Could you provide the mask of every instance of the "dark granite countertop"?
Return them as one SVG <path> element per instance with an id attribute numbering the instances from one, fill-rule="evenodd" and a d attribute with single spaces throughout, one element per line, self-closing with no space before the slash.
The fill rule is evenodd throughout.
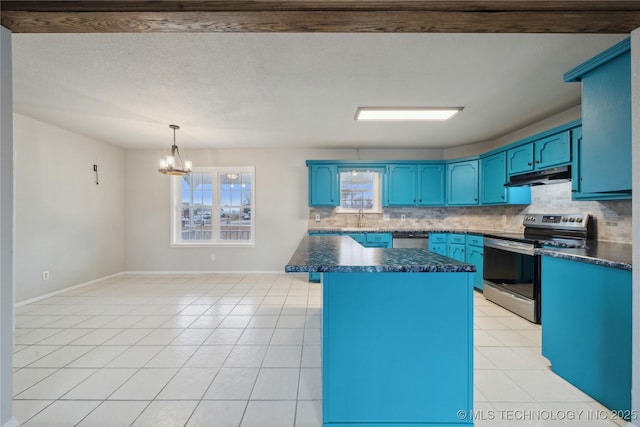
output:
<path id="1" fill-rule="evenodd" d="M 611 242 L 594 240 L 587 240 L 585 247 L 568 247 L 561 241 L 539 242 L 546 247 L 536 249 L 536 254 L 551 256 L 626 270 L 632 270 L 632 245 L 628 243 Z M 524 239 L 524 233 L 494 230 L 480 230 L 430 229 L 409 229 L 397 228 L 321 228 L 309 229 L 309 232 L 320 233 L 369 233 L 373 232 L 390 233 L 397 231 L 407 232 L 450 233 L 478 235 L 516 240 Z"/>
<path id="2" fill-rule="evenodd" d="M 442 272 L 475 272 L 475 266 L 457 261 L 423 249 L 397 248 L 365 248 L 348 236 L 305 236 L 288 263 L 285 267 L 285 272 L 293 273 L 298 272 Z"/>
<path id="3" fill-rule="evenodd" d="M 631 271 L 632 269 L 632 245 L 623 243 L 589 240 L 583 248 L 566 248 L 556 247 L 535 249 L 536 254 L 571 260 Z"/>

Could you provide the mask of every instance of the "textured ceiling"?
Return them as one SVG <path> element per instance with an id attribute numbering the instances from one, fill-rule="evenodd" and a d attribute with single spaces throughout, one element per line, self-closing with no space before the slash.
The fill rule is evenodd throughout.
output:
<path id="1" fill-rule="evenodd" d="M 13 34 L 14 106 L 16 112 L 124 147 L 165 149 L 172 137 L 169 123 L 181 125 L 176 137 L 180 147 L 450 147 L 493 139 L 580 103 L 580 84 L 562 82 L 564 72 L 626 37 L 622 35 L 496 34 L 411 34 L 225 33 L 159 34 Z M 357 106 L 464 106 L 464 110 L 448 122 L 418 123 L 363 123 L 353 121 Z"/>

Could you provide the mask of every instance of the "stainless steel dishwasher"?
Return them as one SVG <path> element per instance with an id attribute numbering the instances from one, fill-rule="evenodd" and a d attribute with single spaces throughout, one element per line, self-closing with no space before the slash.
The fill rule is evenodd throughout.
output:
<path id="1" fill-rule="evenodd" d="M 392 235 L 392 248 L 417 248 L 428 249 L 428 233 L 416 232 L 393 232 Z"/>

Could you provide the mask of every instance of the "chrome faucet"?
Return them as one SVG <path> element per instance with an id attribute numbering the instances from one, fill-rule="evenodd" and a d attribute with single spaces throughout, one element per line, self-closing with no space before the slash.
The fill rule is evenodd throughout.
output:
<path id="1" fill-rule="evenodd" d="M 357 215 L 358 219 L 357 227 L 361 229 L 364 225 L 365 216 L 364 213 L 363 208 L 360 208 Z"/>

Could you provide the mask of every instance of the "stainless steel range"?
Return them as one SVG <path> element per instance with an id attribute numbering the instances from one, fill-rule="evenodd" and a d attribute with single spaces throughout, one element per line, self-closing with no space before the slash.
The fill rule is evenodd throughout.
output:
<path id="1" fill-rule="evenodd" d="M 583 247 L 593 233 L 593 218 L 588 214 L 527 214 L 524 219 L 524 234 L 501 233 L 487 234 L 484 240 L 484 268 L 483 277 L 485 298 L 494 302 L 532 322 L 541 323 L 541 283 L 540 256 L 534 254 L 534 249 L 545 246 L 576 247 Z"/>

